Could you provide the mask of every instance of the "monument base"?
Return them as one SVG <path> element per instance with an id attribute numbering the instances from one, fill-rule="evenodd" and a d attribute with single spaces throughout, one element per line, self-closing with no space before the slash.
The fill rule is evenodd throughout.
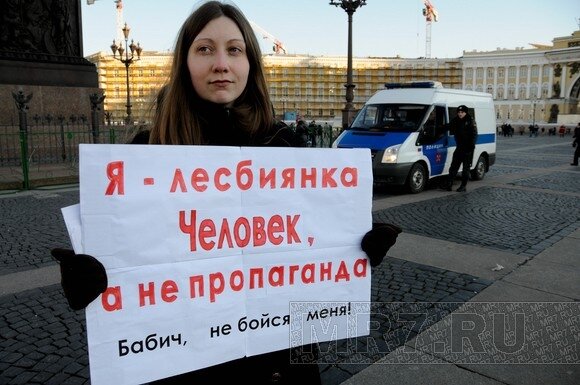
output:
<path id="1" fill-rule="evenodd" d="M 12 94 L 22 90 L 25 95 L 33 94 L 32 99 L 28 104 L 29 108 L 27 112 L 29 121 L 35 115 L 43 118 L 49 115 L 54 118 L 61 115 L 68 119 L 72 113 L 77 117 L 84 116 L 90 119 L 91 107 L 89 95 L 95 93 L 100 93 L 96 68 L 92 63 L 83 64 L 49 63 L 25 61 L 0 60 L 0 101 L 0 125 L 18 124 L 18 112 Z"/>

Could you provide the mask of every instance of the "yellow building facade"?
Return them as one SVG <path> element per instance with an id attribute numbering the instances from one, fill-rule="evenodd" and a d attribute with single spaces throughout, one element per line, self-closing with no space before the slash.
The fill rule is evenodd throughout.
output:
<path id="1" fill-rule="evenodd" d="M 385 83 L 432 80 L 441 82 L 444 87 L 488 92 L 492 94 L 495 102 L 498 122 L 526 122 L 534 120 L 539 123 L 557 121 L 561 118 L 575 119 L 580 110 L 578 103 L 580 90 L 580 30 L 569 36 L 554 38 L 552 46 L 536 46 L 530 49 L 517 48 L 512 50 L 502 49 L 487 52 L 467 51 L 461 58 L 435 59 L 416 59 L 373 57 L 353 59 L 354 107 L 358 110 L 373 93 L 384 88 Z M 279 119 L 292 120 L 297 118 L 328 122 L 341 127 L 342 111 L 345 105 L 345 89 L 347 66 L 347 57 L 269 54 L 263 56 L 265 71 L 276 115 Z M 146 52 L 142 52 L 141 59 L 129 66 L 129 84 L 133 119 L 135 123 L 148 122 L 156 93 L 167 80 L 172 56 L 170 52 Z M 108 53 L 100 52 L 86 58 L 97 65 L 99 84 L 105 95 L 104 108 L 107 120 L 114 124 L 122 124 L 126 116 L 127 94 L 126 67 Z"/>
<path id="2" fill-rule="evenodd" d="M 291 120 L 294 116 L 305 120 L 330 121 L 336 126 L 341 126 L 342 110 L 345 106 L 345 88 L 347 68 L 347 57 L 339 57 L 285 55 L 265 55 L 263 59 L 269 89 L 277 117 Z M 384 88 L 384 84 L 390 82 L 407 82 L 431 79 L 440 81 L 447 88 L 461 88 L 461 65 L 459 59 L 412 59 L 390 58 L 353 58 L 353 82 L 355 86 L 353 103 L 356 110 L 360 109 L 367 99 L 377 91 Z"/>
<path id="3" fill-rule="evenodd" d="M 133 63 L 129 68 L 129 87 L 133 121 L 136 124 L 149 122 L 151 118 L 150 112 L 153 107 L 156 94 L 168 78 L 172 56 L 170 52 L 145 52 L 141 53 L 141 59 Z M 105 96 L 103 104 L 106 120 L 112 124 L 124 124 L 127 113 L 127 74 L 125 65 L 114 58 L 111 53 L 101 51 L 85 58 L 97 66 L 99 87 Z"/>

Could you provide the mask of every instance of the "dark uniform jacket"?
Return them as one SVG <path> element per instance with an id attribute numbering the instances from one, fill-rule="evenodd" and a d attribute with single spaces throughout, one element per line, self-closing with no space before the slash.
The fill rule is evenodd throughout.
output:
<path id="1" fill-rule="evenodd" d="M 473 152 L 477 139 L 478 134 L 477 129 L 473 122 L 472 118 L 467 114 L 462 120 L 458 117 L 453 118 L 450 124 L 450 130 L 451 134 L 455 136 L 455 140 L 457 145 L 456 151 L 464 153 Z"/>
<path id="2" fill-rule="evenodd" d="M 291 349 L 278 351 L 250 357 L 246 357 L 210 367 L 153 382 L 150 384 L 220 384 L 236 382 L 255 385 L 268 384 L 312 384 L 316 385 L 321 383 L 318 366 L 315 362 L 317 351 L 315 346 L 309 345 L 304 348 L 305 354 L 300 354 L 300 349 Z M 271 129 L 266 133 L 257 137 L 252 137 L 235 126 L 235 118 L 230 110 L 219 105 L 204 103 L 202 110 L 201 118 L 203 133 L 207 145 L 236 146 L 300 147 L 306 145 L 289 127 L 282 123 L 273 123 Z M 131 143 L 138 144 L 148 144 L 149 134 L 146 130 L 137 134 Z"/>

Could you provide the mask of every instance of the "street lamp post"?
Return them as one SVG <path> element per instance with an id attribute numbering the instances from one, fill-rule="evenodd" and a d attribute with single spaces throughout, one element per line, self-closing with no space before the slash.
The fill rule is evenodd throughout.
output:
<path id="1" fill-rule="evenodd" d="M 130 45 L 128 41 L 130 29 L 125 22 L 125 25 L 122 30 L 125 42 L 125 49 L 122 44 L 118 46 L 114 40 L 112 45 L 110 47 L 113 53 L 113 58 L 119 61 L 125 65 L 126 73 L 127 100 L 126 109 L 127 116 L 126 121 L 127 124 L 132 124 L 133 121 L 132 116 L 130 93 L 129 74 L 129 68 L 132 64 L 140 59 L 142 48 L 139 43 L 135 44 L 132 39 Z M 115 57 L 117 52 L 119 53 L 119 57 Z"/>
<path id="2" fill-rule="evenodd" d="M 348 43 L 347 66 L 347 83 L 345 84 L 346 90 L 346 102 L 345 107 L 342 111 L 342 123 L 343 129 L 346 129 L 349 125 L 354 117 L 354 108 L 353 103 L 355 86 L 352 79 L 352 17 L 355 11 L 360 7 L 366 5 L 366 0 L 331 0 L 329 5 L 340 6 L 348 15 Z"/>

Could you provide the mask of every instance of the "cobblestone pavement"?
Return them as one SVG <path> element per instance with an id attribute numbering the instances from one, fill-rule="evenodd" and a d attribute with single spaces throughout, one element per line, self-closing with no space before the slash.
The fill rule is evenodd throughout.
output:
<path id="1" fill-rule="evenodd" d="M 580 212 L 580 200 L 574 196 L 557 195 L 549 192 L 531 191 L 492 187 L 481 187 L 467 194 L 456 194 L 417 203 L 412 203 L 380 211 L 373 214 L 375 221 L 390 223 L 398 223 L 408 232 L 458 243 L 473 244 L 519 254 L 535 255 L 577 228 L 578 220 L 570 212 Z M 577 180 L 576 191 L 580 191 L 580 186 Z M 530 226 L 530 222 L 539 224 Z"/>
<path id="2" fill-rule="evenodd" d="M 373 213 L 376 220 L 400 224 L 406 232 L 463 244 L 471 244 L 532 257 L 578 227 L 580 179 L 575 168 L 553 171 L 549 169 L 570 163 L 572 153 L 569 141 L 558 138 L 499 137 L 497 162 L 484 181 L 503 180 L 497 185 L 478 186 L 476 182 L 470 183 L 467 194 L 450 194 L 418 202 L 399 205 Z M 388 257 L 383 264 L 373 270 L 372 281 L 371 336 L 320 344 L 319 364 L 324 385 L 338 384 L 390 352 L 489 286 L 493 282 L 478 277 Z M 50 285 L 0 297 L 0 384 L 89 384 L 89 375 L 84 312 L 74 312 L 68 308 L 59 285 Z M 48 250 L 56 246 L 66 247 L 70 244 L 59 209 L 78 202 L 78 191 L 44 190 L 10 195 L 0 195 L 0 279 L 7 279 L 15 274 L 54 265 Z"/>
<path id="3" fill-rule="evenodd" d="M 56 264 L 48 251 L 55 247 L 70 247 L 70 243 L 60 209 L 79 202 L 78 190 L 54 193 L 47 191 L 31 191 L 30 193 L 4 196 L 0 200 L 0 210 L 2 217 L 0 224 L 0 276 L 7 274 Z"/>

